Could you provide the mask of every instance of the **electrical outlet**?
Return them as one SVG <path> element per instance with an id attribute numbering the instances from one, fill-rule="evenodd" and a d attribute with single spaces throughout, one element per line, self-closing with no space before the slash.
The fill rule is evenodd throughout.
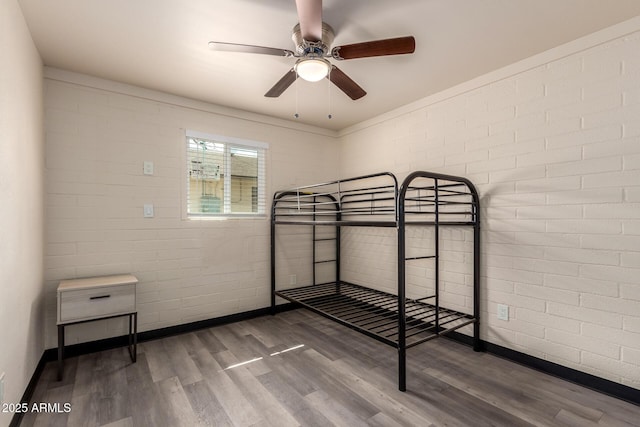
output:
<path id="1" fill-rule="evenodd" d="M 297 276 L 294 274 L 293 274 L 289 276 L 289 279 L 290 285 L 296 285 L 297 283 Z"/>
<path id="2" fill-rule="evenodd" d="M 497 318 L 500 320 L 508 321 L 509 319 L 509 309 L 508 305 L 501 304 L 497 304 Z"/>
<path id="3" fill-rule="evenodd" d="M 0 403 L 4 402 L 4 388 L 5 374 L 4 371 L 1 375 L 0 373 Z"/>

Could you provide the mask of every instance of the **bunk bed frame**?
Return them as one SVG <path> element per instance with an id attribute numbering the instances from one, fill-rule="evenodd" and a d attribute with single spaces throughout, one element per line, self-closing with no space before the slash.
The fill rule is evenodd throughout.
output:
<path id="1" fill-rule="evenodd" d="M 478 193 L 472 183 L 465 178 L 421 171 L 409 174 L 400 187 L 395 176 L 388 172 L 363 176 L 276 192 L 273 199 L 271 218 L 271 313 L 276 314 L 276 296 L 295 303 L 398 349 L 398 389 L 406 391 L 406 350 L 412 347 L 468 325 L 473 324 L 473 349 L 480 352 L 479 323 L 480 214 Z M 341 231 L 342 227 L 392 227 L 397 231 L 397 290 L 395 294 L 343 281 L 341 275 Z M 472 313 L 449 309 L 441 305 L 440 290 L 440 228 L 446 226 L 473 227 Z M 276 284 L 276 232 L 279 226 L 304 225 L 311 227 L 313 279 L 310 285 L 285 289 Z M 433 259 L 434 278 L 431 286 L 435 293 L 417 299 L 406 297 L 407 263 L 425 259 Z M 407 227 L 433 227 L 433 253 L 407 255 Z M 335 266 L 335 279 L 327 283 L 316 283 L 318 265 L 332 262 Z M 322 242 L 329 242 L 336 257 L 329 259 L 320 259 L 316 248 Z M 332 234 L 327 237 L 326 229 L 332 230 Z"/>

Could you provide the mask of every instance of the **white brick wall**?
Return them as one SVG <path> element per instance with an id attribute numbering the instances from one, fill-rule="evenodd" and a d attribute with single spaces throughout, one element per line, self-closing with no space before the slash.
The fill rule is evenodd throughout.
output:
<path id="1" fill-rule="evenodd" d="M 131 272 L 139 278 L 138 293 L 139 330 L 144 331 L 266 307 L 270 302 L 269 259 L 269 219 L 190 221 L 181 219 L 181 190 L 184 184 L 181 165 L 185 128 L 268 143 L 267 198 L 277 189 L 334 179 L 338 172 L 337 138 L 326 132 L 296 125 L 284 126 L 277 121 L 262 117 L 246 119 L 233 112 L 215 113 L 221 108 L 173 98 L 160 94 L 49 69 L 45 79 L 46 183 L 46 244 L 45 263 L 46 347 L 55 347 L 55 290 L 60 279 Z M 124 333 L 125 327 L 120 319 L 68 327 L 67 342 L 71 344 Z M 308 275 L 310 267 L 292 258 L 279 263 L 279 273 L 288 284 L 288 274 Z M 142 206 L 146 203 L 154 203 L 155 218 L 143 218 Z M 142 170 L 144 160 L 154 161 L 154 176 L 144 176 Z"/>
<path id="2" fill-rule="evenodd" d="M 550 60 L 550 54 L 539 56 L 540 61 L 534 68 L 530 57 L 526 69 L 500 70 L 462 86 L 459 92 L 452 91 L 421 100 L 410 113 L 388 114 L 342 132 L 341 174 L 345 177 L 389 169 L 401 178 L 410 171 L 420 169 L 466 176 L 478 186 L 483 207 L 482 256 L 482 337 L 497 344 L 640 389 L 640 60 L 640 31 L 630 35 L 574 45 L 574 50 Z M 346 271 L 354 282 L 372 280 L 379 286 L 381 262 L 372 263 L 363 254 L 367 248 L 355 246 Z M 497 303 L 510 305 L 510 321 L 496 320 Z M 427 270 L 411 269 L 412 279 L 428 281 Z M 380 244 L 394 247 L 393 238 L 379 239 Z M 383 286 L 392 288 L 396 285 L 390 281 Z"/>

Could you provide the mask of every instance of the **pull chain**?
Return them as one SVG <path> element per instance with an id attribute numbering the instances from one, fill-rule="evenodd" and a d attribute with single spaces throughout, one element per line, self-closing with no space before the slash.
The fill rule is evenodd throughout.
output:
<path id="1" fill-rule="evenodd" d="M 295 98 L 295 111 L 294 118 L 297 119 L 299 118 L 298 107 L 299 106 L 298 99 L 299 92 L 298 85 L 298 79 L 299 77 L 296 71 L 295 88 L 295 93 L 296 91 Z"/>
<path id="2" fill-rule="evenodd" d="M 328 92 L 329 106 L 328 119 L 332 119 L 332 112 L 331 114 L 332 108 L 331 88 L 331 79 L 330 77 L 333 66 L 330 66 L 327 78 L 328 80 Z"/>

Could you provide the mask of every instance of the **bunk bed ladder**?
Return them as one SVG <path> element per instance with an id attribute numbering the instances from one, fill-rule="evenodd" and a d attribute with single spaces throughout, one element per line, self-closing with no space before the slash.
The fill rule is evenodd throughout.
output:
<path id="1" fill-rule="evenodd" d="M 405 257 L 405 261 L 411 261 L 429 259 L 434 259 L 434 293 L 435 294 L 413 300 L 419 302 L 421 302 L 434 299 L 435 315 L 434 321 L 436 334 L 440 331 L 439 318 L 439 288 L 440 278 L 439 255 L 440 251 L 439 242 L 439 208 L 438 185 L 438 179 L 434 179 L 433 189 L 434 193 L 434 224 L 434 253 L 431 255 Z M 418 209 L 421 210 L 423 201 L 418 188 L 417 205 Z"/>
<path id="2" fill-rule="evenodd" d="M 315 285 L 317 284 L 317 265 L 322 264 L 332 263 L 336 263 L 338 259 L 317 260 L 317 245 L 319 242 L 334 241 L 338 242 L 336 237 L 326 238 L 316 238 L 316 226 L 313 226 L 313 280 L 312 284 Z"/>
<path id="3" fill-rule="evenodd" d="M 322 264 L 335 263 L 336 275 L 336 284 L 338 293 L 340 289 L 339 274 L 339 227 L 336 226 L 335 236 L 331 237 L 318 237 L 316 221 L 317 220 L 316 213 L 317 197 L 314 196 L 313 201 L 313 216 L 312 237 L 312 284 L 315 285 L 318 283 L 317 278 L 317 265 Z M 331 241 L 335 241 L 336 248 L 335 249 L 335 259 L 326 259 L 318 260 L 317 255 L 318 257 L 317 245 L 321 242 L 328 242 Z"/>

